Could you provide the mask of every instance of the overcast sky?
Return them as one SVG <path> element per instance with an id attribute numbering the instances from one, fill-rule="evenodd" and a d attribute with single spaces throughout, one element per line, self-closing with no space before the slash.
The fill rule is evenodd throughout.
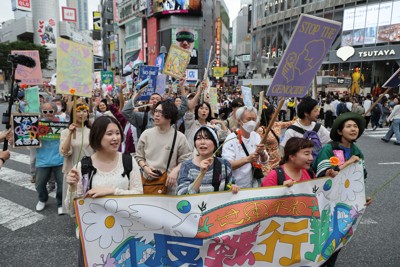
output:
<path id="1" fill-rule="evenodd" d="M 11 0 L 0 0 L 0 22 L 5 21 L 11 19 L 13 19 L 13 13 L 11 9 Z M 229 14 L 231 22 L 237 15 L 239 11 L 240 7 L 240 0 L 224 0 L 229 10 Z M 100 2 L 100 0 L 88 0 L 89 20 L 90 21 L 92 21 L 92 11 L 95 11 Z M 66 6 L 66 0 L 59 0 L 60 10 L 62 6 Z M 89 24 L 89 28 L 92 28 L 92 24 L 90 22 Z M 30 0 L 33 1 L 35 0 Z M 60 18 L 61 20 L 61 15 Z"/>

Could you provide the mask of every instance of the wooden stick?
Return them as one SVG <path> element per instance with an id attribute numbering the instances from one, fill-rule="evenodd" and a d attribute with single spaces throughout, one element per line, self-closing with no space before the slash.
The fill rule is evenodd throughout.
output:
<path id="1" fill-rule="evenodd" d="M 364 116 L 372 110 L 378 103 L 383 97 L 386 94 L 391 90 L 391 88 L 387 88 L 385 92 L 380 95 L 378 99 L 374 102 L 368 110 L 368 111 L 365 112 Z"/>
<path id="2" fill-rule="evenodd" d="M 207 78 L 209 69 L 211 62 L 212 53 L 213 49 L 213 48 L 212 44 L 210 48 L 209 56 L 206 69 L 204 75 L 203 80 L 205 80 Z"/>
<path id="3" fill-rule="evenodd" d="M 282 97 L 279 102 L 277 107 L 272 116 L 268 126 L 262 139 L 260 143 L 263 144 L 265 144 L 267 140 L 268 135 L 272 127 L 275 122 L 284 103 L 285 99 L 286 98 Z"/>
<path id="4" fill-rule="evenodd" d="M 77 99 L 77 98 L 74 94 L 73 99 L 73 123 L 76 124 L 76 119 L 77 115 L 76 111 Z M 73 139 L 76 139 L 76 129 L 73 133 Z"/>

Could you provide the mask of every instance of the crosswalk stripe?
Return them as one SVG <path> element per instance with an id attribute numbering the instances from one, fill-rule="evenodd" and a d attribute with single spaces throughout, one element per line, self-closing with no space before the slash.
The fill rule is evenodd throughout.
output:
<path id="1" fill-rule="evenodd" d="M 6 199 L 0 197 L 0 225 L 4 226 L 12 231 L 14 231 L 37 222 L 45 218 L 46 217 L 42 215 L 27 208 Z"/>
<path id="2" fill-rule="evenodd" d="M 5 167 L 2 167 L 1 170 L 0 180 L 2 180 L 16 185 L 36 192 L 35 184 L 31 183 L 29 179 L 30 179 L 30 175 L 22 172 Z M 55 192 L 51 192 L 48 196 L 55 198 Z"/>
<path id="3" fill-rule="evenodd" d="M 23 154 L 19 153 L 13 151 L 13 152 L 9 153 L 11 154 L 10 157 L 11 160 L 30 165 L 30 156 L 28 155 Z"/>

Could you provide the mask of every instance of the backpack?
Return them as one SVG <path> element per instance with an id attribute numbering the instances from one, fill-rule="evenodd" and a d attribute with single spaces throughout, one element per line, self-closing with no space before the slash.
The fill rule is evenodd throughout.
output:
<path id="1" fill-rule="evenodd" d="M 303 134 L 303 138 L 312 141 L 314 144 L 312 152 L 313 157 L 313 161 L 315 161 L 317 157 L 319 152 L 322 148 L 322 144 L 317 133 L 320 129 L 321 125 L 320 123 L 316 123 L 314 127 L 311 131 L 307 131 L 302 128 L 298 126 L 292 125 L 287 128 L 290 129 L 291 129 L 299 133 Z"/>
<path id="2" fill-rule="evenodd" d="M 380 109 L 379 104 L 377 104 L 373 107 L 372 112 L 372 114 L 376 115 L 380 115 L 381 113 L 381 107 Z"/>
<path id="3" fill-rule="evenodd" d="M 283 184 L 285 180 L 285 176 L 284 171 L 281 166 L 277 166 L 277 167 L 273 169 L 276 171 L 278 178 L 278 184 L 276 185 L 283 185 Z M 312 180 L 313 179 L 315 178 L 315 174 L 312 168 L 311 168 L 307 170 L 308 173 Z"/>
<path id="4" fill-rule="evenodd" d="M 350 112 L 350 110 L 348 109 L 346 104 L 344 103 L 340 103 L 339 105 L 338 103 L 337 112 L 337 116 L 338 116 L 343 113 Z"/>
<path id="5" fill-rule="evenodd" d="M 83 192 L 85 193 L 91 189 L 92 187 L 92 179 L 95 174 L 96 174 L 97 170 L 94 166 L 93 166 L 91 157 L 86 156 L 82 158 L 81 163 L 81 168 L 83 187 Z M 123 177 L 127 176 L 128 180 L 130 180 L 130 173 L 132 170 L 132 156 L 129 154 L 122 154 L 122 158 L 124 171 L 121 175 Z"/>

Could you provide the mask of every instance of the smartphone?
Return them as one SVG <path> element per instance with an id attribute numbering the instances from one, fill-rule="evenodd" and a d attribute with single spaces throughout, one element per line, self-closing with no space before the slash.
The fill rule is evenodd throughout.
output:
<path id="1" fill-rule="evenodd" d="M 163 173 L 159 170 L 151 170 L 159 176 L 159 177 L 162 176 Z"/>
<path id="2" fill-rule="evenodd" d="M 148 78 L 142 81 L 136 85 L 136 89 L 139 90 L 143 88 L 148 85 L 148 84 L 150 80 L 150 78 Z"/>

